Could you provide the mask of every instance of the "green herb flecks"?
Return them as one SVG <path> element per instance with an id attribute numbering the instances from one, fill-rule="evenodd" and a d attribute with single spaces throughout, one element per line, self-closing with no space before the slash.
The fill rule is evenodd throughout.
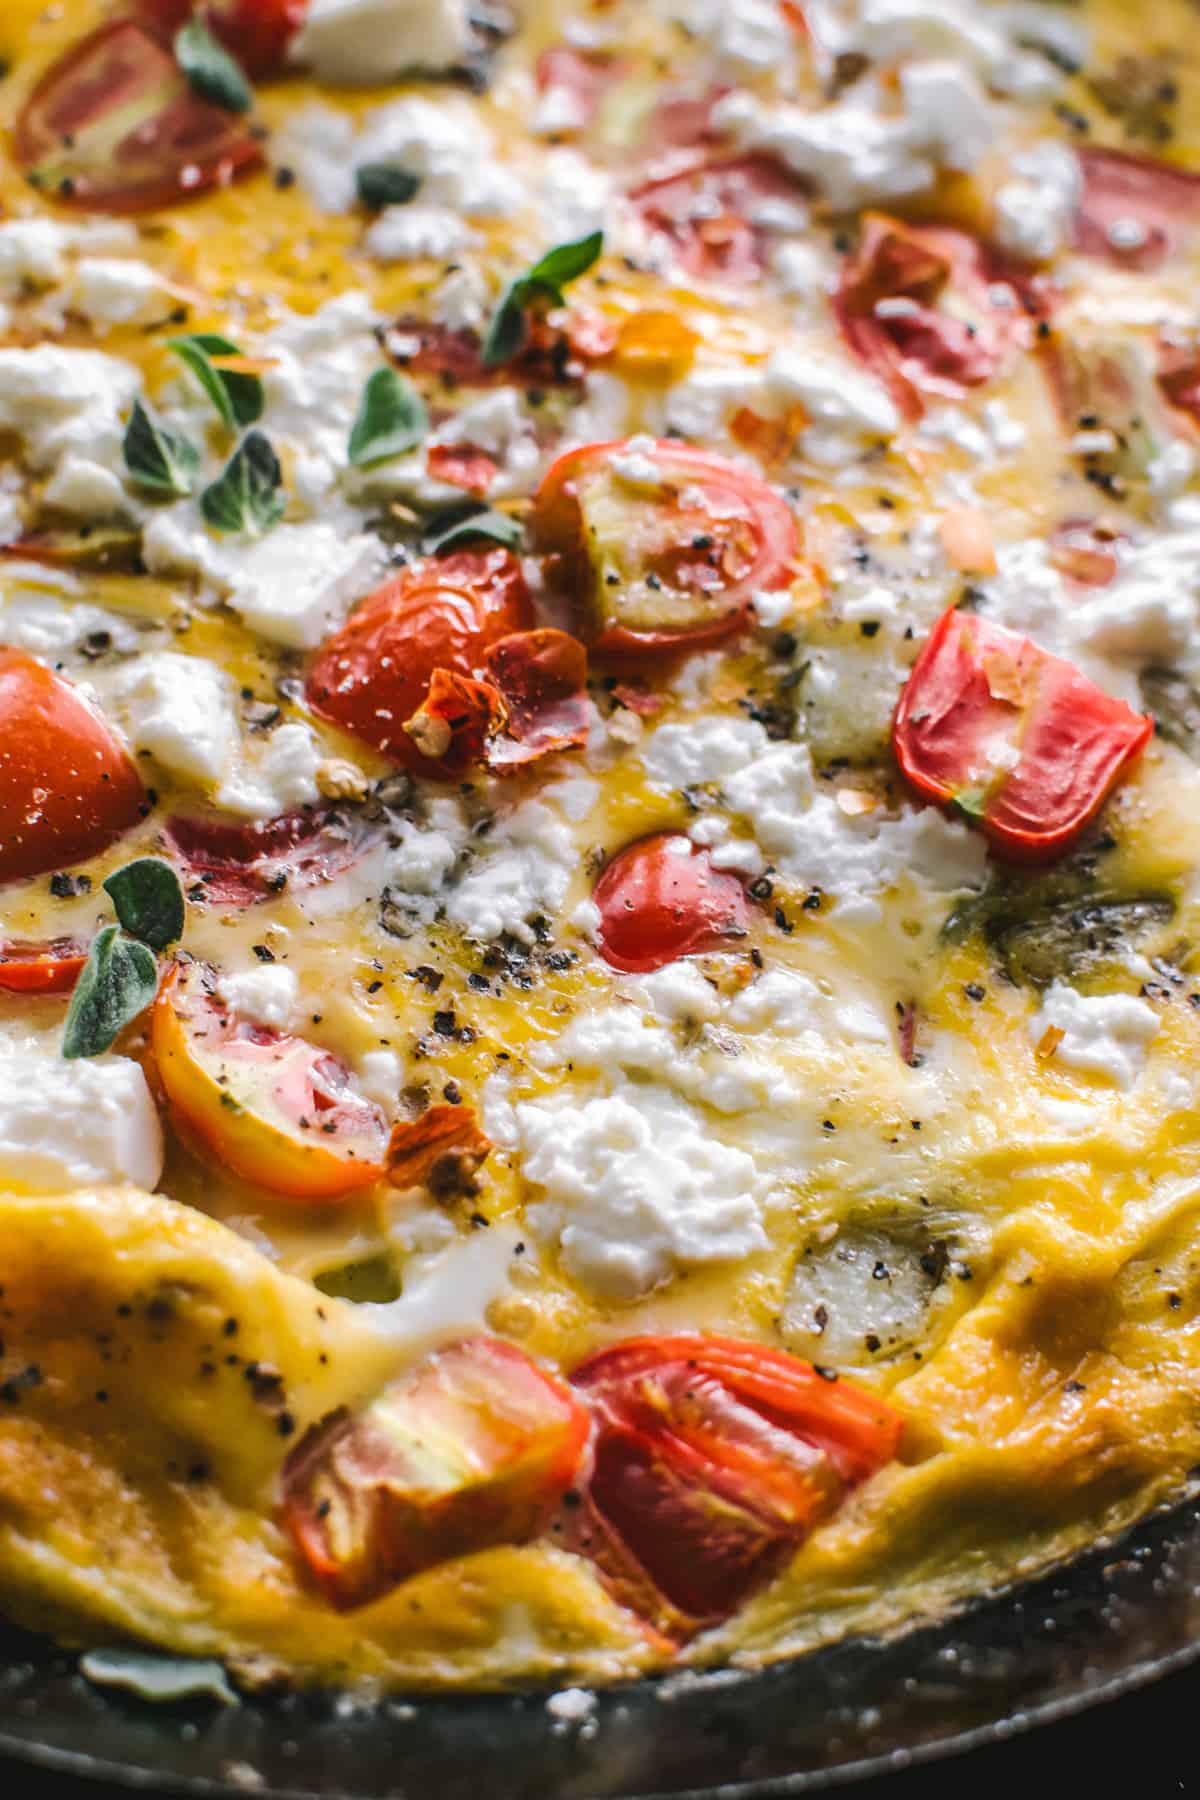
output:
<path id="1" fill-rule="evenodd" d="M 423 547 L 427 553 L 441 552 L 472 540 L 483 538 L 509 548 L 515 548 L 520 542 L 522 534 L 520 523 L 512 517 L 489 509 L 480 510 L 464 514 L 456 506 L 454 518 L 448 519 L 444 514 L 432 520 L 423 540 Z"/>
<path id="2" fill-rule="evenodd" d="M 219 478 L 204 490 L 200 499 L 201 512 L 207 522 L 216 532 L 260 537 L 278 523 L 285 509 L 285 500 L 281 491 L 282 473 L 275 451 L 263 433 L 251 430 L 237 449 Z"/>
<path id="3" fill-rule="evenodd" d="M 240 358 L 243 354 L 236 344 L 217 334 L 206 333 L 175 337 L 168 340 L 168 347 L 178 355 L 195 377 L 229 429 L 234 430 L 251 425 L 261 417 L 264 405 L 263 385 L 258 376 L 219 366 L 222 359 Z"/>
<path id="4" fill-rule="evenodd" d="M 389 206 L 406 204 L 414 198 L 421 185 L 420 178 L 398 164 L 380 161 L 361 164 L 355 170 L 355 182 L 359 201 L 371 211 L 379 211 Z"/>
<path id="5" fill-rule="evenodd" d="M 62 1055 L 67 1061 L 97 1056 L 109 1049 L 121 1031 L 142 1013 L 156 997 L 159 970 L 154 955 L 145 945 L 124 935 L 116 924 L 103 927 L 94 940 L 86 963 L 73 992 L 64 1030 Z"/>
<path id="6" fill-rule="evenodd" d="M 596 231 L 582 238 L 554 247 L 508 287 L 492 320 L 483 347 L 484 366 L 492 367 L 508 362 L 521 350 L 528 338 L 528 310 L 532 305 L 559 306 L 565 304 L 564 287 L 590 269 L 601 255 L 603 248 L 603 231 Z"/>
<path id="7" fill-rule="evenodd" d="M 429 421 L 424 403 L 410 382 L 388 366 L 373 372 L 366 382 L 349 438 L 348 457 L 352 466 L 369 469 L 411 451 L 422 441 L 428 431 Z"/>
<path id="8" fill-rule="evenodd" d="M 135 403 L 123 440 L 124 460 L 131 479 L 140 486 L 155 493 L 173 497 L 185 497 L 191 493 L 200 464 L 200 452 L 187 439 L 164 430 L 139 399 Z"/>
<path id="9" fill-rule="evenodd" d="M 221 108 L 239 114 L 248 113 L 254 102 L 253 89 L 238 63 L 199 18 L 193 18 L 177 32 L 174 43 L 176 61 L 193 89 L 200 97 Z"/>
<path id="10" fill-rule="evenodd" d="M 118 919 L 125 931 L 158 952 L 182 937 L 185 918 L 184 895 L 176 872 L 169 864 L 157 857 L 140 858 L 118 870 L 104 881 L 103 886 L 112 899 Z"/>

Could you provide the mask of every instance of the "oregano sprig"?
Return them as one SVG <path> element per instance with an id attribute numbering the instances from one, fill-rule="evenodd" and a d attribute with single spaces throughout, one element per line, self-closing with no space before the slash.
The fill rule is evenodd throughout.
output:
<path id="1" fill-rule="evenodd" d="M 155 955 L 183 935 L 185 903 L 178 877 L 169 865 L 157 858 L 141 858 L 117 871 L 104 881 L 120 923 L 103 926 L 93 941 L 71 998 L 64 1029 L 61 1053 L 66 1061 L 99 1056 L 109 1049 L 120 1033 L 154 1001 L 158 986 L 158 963 Z"/>
<path id="2" fill-rule="evenodd" d="M 603 248 L 603 232 L 598 230 L 583 237 L 554 247 L 509 285 L 491 322 L 483 346 L 482 359 L 485 366 L 492 367 L 508 362 L 521 350 L 528 338 L 528 310 L 535 302 L 558 307 L 565 303 L 563 288 L 591 268 L 601 255 Z"/>

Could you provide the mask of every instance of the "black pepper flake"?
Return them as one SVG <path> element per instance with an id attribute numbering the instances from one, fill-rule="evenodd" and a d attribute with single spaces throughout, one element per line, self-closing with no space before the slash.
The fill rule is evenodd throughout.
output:
<path id="1" fill-rule="evenodd" d="M 254 944 L 252 947 L 253 953 L 257 959 L 264 963 L 271 963 L 276 960 L 274 954 L 266 944 Z"/>
<path id="2" fill-rule="evenodd" d="M 74 876 L 67 873 L 60 872 L 50 875 L 49 889 L 53 897 L 63 899 L 75 897 L 90 892 L 92 885 L 91 878 L 85 874 Z"/>
<path id="3" fill-rule="evenodd" d="M 1183 1304 L 1182 1296 L 1176 1292 L 1172 1292 L 1167 1295 L 1167 1303 L 1169 1308 L 1173 1310 L 1179 1310 Z"/>
<path id="4" fill-rule="evenodd" d="M 839 1378 L 838 1372 L 830 1367 L 813 1364 L 814 1372 L 823 1380 L 830 1383 L 836 1383 Z"/>
<path id="5" fill-rule="evenodd" d="M 869 1353 L 873 1354 L 877 1353 L 881 1346 L 881 1340 L 875 1333 L 868 1333 L 864 1340 L 865 1346 Z"/>
<path id="6" fill-rule="evenodd" d="M 277 1433 L 282 1437 L 289 1437 L 295 1432 L 296 1424 L 294 1417 L 291 1413 L 285 1410 L 279 1414 L 276 1424 Z"/>
<path id="7" fill-rule="evenodd" d="M 1068 1394 L 1080 1394 L 1086 1392 L 1086 1385 L 1076 1379 L 1070 1379 L 1064 1385 L 1064 1392 Z"/>
<path id="8" fill-rule="evenodd" d="M 461 1090 L 457 1082 L 451 1080 L 446 1083 L 443 1089 L 443 1098 L 450 1105 L 461 1105 L 462 1097 Z"/>
<path id="9" fill-rule="evenodd" d="M 453 1010 L 439 1010 L 433 1014 L 433 1029 L 439 1036 L 448 1037 L 454 1037 L 456 1030 L 456 1016 Z"/>
<path id="10" fill-rule="evenodd" d="M 982 1002 L 986 997 L 986 989 L 979 983 L 973 982 L 966 984 L 963 991 L 967 998 L 975 1002 Z"/>

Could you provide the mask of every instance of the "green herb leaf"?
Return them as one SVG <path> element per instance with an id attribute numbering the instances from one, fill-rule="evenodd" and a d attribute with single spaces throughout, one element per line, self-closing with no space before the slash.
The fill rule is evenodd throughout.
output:
<path id="1" fill-rule="evenodd" d="M 229 1684 L 223 1665 L 218 1661 L 168 1656 L 159 1653 L 120 1648 L 100 1648 L 88 1652 L 80 1658 L 80 1672 L 90 1681 L 98 1685 L 124 1688 L 151 1702 L 166 1703 L 198 1698 L 210 1698 L 227 1706 L 239 1704 L 238 1696 Z"/>
<path id="2" fill-rule="evenodd" d="M 410 382 L 388 366 L 373 372 L 366 382 L 349 438 L 348 455 L 350 463 L 356 467 L 370 468 L 410 451 L 420 443 L 428 431 L 429 421 L 424 404 Z"/>
<path id="3" fill-rule="evenodd" d="M 599 258 L 603 249 L 603 231 L 596 231 L 580 239 L 567 242 L 551 249 L 507 289 L 492 320 L 483 346 L 482 359 L 485 366 L 492 367 L 511 360 L 523 346 L 528 334 L 527 309 L 535 301 L 555 307 L 564 304 L 563 287 L 586 272 Z"/>
<path id="4" fill-rule="evenodd" d="M 278 522 L 285 509 L 285 500 L 280 490 L 282 474 L 278 459 L 268 439 L 260 431 L 251 431 L 246 436 L 219 478 L 204 490 L 199 501 L 205 521 L 215 530 L 222 533 L 261 536 Z"/>
<path id="5" fill-rule="evenodd" d="M 118 870 L 102 883 L 111 898 L 120 923 L 129 934 L 158 951 L 179 940 L 184 929 L 185 905 L 182 888 L 175 870 L 161 858 L 145 857 L 136 860 Z"/>
<path id="6" fill-rule="evenodd" d="M 214 105 L 239 114 L 249 112 L 254 102 L 253 91 L 241 67 L 199 18 L 193 18 L 177 32 L 174 43 L 176 61 L 195 92 Z"/>
<path id="7" fill-rule="evenodd" d="M 158 983 L 158 967 L 152 952 L 143 944 L 124 936 L 115 924 L 104 927 L 92 943 L 87 962 L 74 989 L 64 1029 L 62 1056 L 68 1060 L 98 1056 L 108 1049 L 125 1026 L 141 1014 L 155 997 Z"/>
<path id="8" fill-rule="evenodd" d="M 355 170 L 355 181 L 359 199 L 370 211 L 378 211 L 388 206 L 405 204 L 414 198 L 421 185 L 420 178 L 398 164 L 380 161 L 361 164 Z"/>
<path id="9" fill-rule="evenodd" d="M 200 453 L 188 439 L 166 432 L 138 399 L 134 406 L 123 440 L 124 460 L 131 478 L 144 488 L 175 497 L 185 497 L 191 493 L 200 463 Z"/>
<path id="10" fill-rule="evenodd" d="M 220 369 L 214 366 L 212 358 L 236 356 L 243 354 L 235 344 L 219 334 L 195 334 L 170 338 L 168 345 L 183 361 L 196 378 L 230 430 L 246 427 L 261 417 L 264 405 L 263 387 L 258 376 Z"/>
<path id="11" fill-rule="evenodd" d="M 986 789 L 977 786 L 961 790 L 952 797 L 952 805 L 967 818 L 976 821 L 982 819 L 986 810 L 988 795 Z"/>
<path id="12" fill-rule="evenodd" d="M 465 515 L 456 507 L 452 518 L 443 512 L 432 520 L 424 538 L 424 550 L 430 553 L 439 552 L 473 539 L 484 538 L 512 549 L 521 541 L 522 532 L 520 524 L 512 517 L 489 509 L 479 510 Z"/>

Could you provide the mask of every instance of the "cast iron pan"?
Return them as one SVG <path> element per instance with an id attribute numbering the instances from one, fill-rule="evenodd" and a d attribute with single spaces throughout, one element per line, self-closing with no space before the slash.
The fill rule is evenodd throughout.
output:
<path id="1" fill-rule="evenodd" d="M 585 1720 L 560 1723 L 546 1708 L 545 1695 L 394 1701 L 360 1706 L 337 1696 L 295 1696 L 249 1702 L 236 1709 L 194 1705 L 163 1710 L 97 1690 L 77 1676 L 74 1660 L 14 1632 L 0 1636 L 0 1756 L 161 1792 L 297 1800 L 635 1800 L 684 1795 L 693 1800 L 753 1800 L 796 1795 L 990 1741 L 1123 1693 L 1200 1656 L 1200 1501 L 1193 1497 L 1140 1525 L 1123 1539 L 1026 1586 L 976 1604 L 955 1618 L 881 1640 L 854 1640 L 758 1673 L 725 1671 L 645 1682 L 600 1694 Z"/>

